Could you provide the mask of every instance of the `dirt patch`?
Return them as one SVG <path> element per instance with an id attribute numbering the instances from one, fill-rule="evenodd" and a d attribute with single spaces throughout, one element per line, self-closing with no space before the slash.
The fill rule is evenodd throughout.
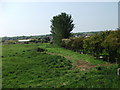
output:
<path id="1" fill-rule="evenodd" d="M 89 69 L 94 68 L 98 66 L 106 66 L 107 67 L 113 65 L 113 64 L 106 63 L 106 64 L 97 65 L 93 65 L 85 61 L 81 60 L 80 60 L 76 62 L 75 67 L 80 69 L 82 71 L 88 70 Z"/>
<path id="2" fill-rule="evenodd" d="M 105 63 L 107 64 L 102 64 L 99 66 L 110 66 L 114 64 Z"/>
<path id="3" fill-rule="evenodd" d="M 79 60 L 74 64 L 72 64 L 76 67 L 74 68 L 78 68 L 82 71 L 90 69 L 94 67 L 96 67 L 96 65 L 92 65 L 87 62 L 83 60 Z M 62 56 L 69 60 L 75 59 L 73 57 L 69 56 L 64 56 L 63 54 L 51 53 L 50 52 L 47 54 L 53 55 L 57 55 Z"/>
<path id="4" fill-rule="evenodd" d="M 80 60 L 76 62 L 75 67 L 81 69 L 79 70 L 83 71 L 96 67 L 96 65 L 93 65 L 85 61 L 81 60 Z"/>
<path id="5" fill-rule="evenodd" d="M 89 63 L 84 60 L 79 60 L 74 64 L 72 64 L 76 67 L 74 68 L 78 68 L 82 71 L 88 70 L 92 68 L 94 68 L 98 66 L 109 66 L 113 65 L 108 63 L 99 65 L 93 65 Z M 57 55 L 62 56 L 69 60 L 75 59 L 73 57 L 69 56 L 65 56 L 62 54 L 52 53 L 48 52 L 50 53 L 47 52 L 47 54 L 53 55 Z"/>

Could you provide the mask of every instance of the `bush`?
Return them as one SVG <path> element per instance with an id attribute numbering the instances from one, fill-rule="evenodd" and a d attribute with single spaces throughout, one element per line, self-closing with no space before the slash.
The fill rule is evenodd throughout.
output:
<path id="1" fill-rule="evenodd" d="M 36 48 L 37 52 L 44 52 L 46 50 L 42 48 L 37 48 L 37 50 Z"/>

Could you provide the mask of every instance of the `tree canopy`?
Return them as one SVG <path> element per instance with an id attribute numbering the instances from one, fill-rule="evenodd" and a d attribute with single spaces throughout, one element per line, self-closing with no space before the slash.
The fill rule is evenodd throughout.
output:
<path id="1" fill-rule="evenodd" d="M 53 38 L 54 42 L 59 45 L 60 45 L 63 38 L 69 38 L 71 33 L 69 33 L 73 30 L 74 26 L 73 22 L 72 17 L 71 15 L 64 13 L 62 13 L 58 15 L 53 17 L 53 19 L 51 21 L 52 25 L 51 26 L 51 31 Z"/>

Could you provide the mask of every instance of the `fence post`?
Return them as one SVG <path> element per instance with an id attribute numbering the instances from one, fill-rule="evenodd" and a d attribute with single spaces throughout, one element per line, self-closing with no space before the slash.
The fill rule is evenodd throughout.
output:
<path id="1" fill-rule="evenodd" d="M 120 68 L 118 68 L 117 70 L 117 74 L 119 77 L 120 73 Z"/>

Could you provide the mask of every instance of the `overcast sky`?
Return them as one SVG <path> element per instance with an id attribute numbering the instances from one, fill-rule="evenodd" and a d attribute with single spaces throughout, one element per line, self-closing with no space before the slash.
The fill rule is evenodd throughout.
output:
<path id="1" fill-rule="evenodd" d="M 1 2 L 0 5 L 0 37 L 3 36 L 14 36 L 33 35 L 38 35 L 49 34 L 50 32 L 50 27 L 51 23 L 50 20 L 51 20 L 53 16 L 60 14 L 62 12 L 66 12 L 67 14 L 71 14 L 74 21 L 75 27 L 73 31 L 71 32 L 79 32 L 98 31 L 102 31 L 106 30 L 115 29 L 118 27 L 118 2 L 18 2 Z"/>

